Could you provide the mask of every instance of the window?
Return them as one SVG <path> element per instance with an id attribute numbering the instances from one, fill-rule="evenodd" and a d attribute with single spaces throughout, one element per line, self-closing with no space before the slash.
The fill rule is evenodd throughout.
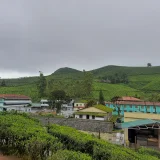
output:
<path id="1" fill-rule="evenodd" d="M 79 118 L 83 118 L 83 115 L 79 115 Z"/>
<path id="2" fill-rule="evenodd" d="M 92 115 L 92 119 L 95 119 L 95 117 L 96 116 Z"/>
<path id="3" fill-rule="evenodd" d="M 75 105 L 78 106 L 78 104 Z"/>
<path id="4" fill-rule="evenodd" d="M 86 115 L 86 119 L 89 119 L 89 115 Z"/>

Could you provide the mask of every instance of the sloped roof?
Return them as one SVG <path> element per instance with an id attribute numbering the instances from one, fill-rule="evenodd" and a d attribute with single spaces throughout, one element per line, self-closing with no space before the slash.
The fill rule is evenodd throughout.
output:
<path id="1" fill-rule="evenodd" d="M 156 124 L 156 123 L 160 124 L 160 121 L 158 121 L 150 119 L 145 119 L 141 120 L 138 120 L 129 122 L 125 122 L 121 124 L 121 127 L 124 128 L 138 127 L 140 126 L 152 124 Z"/>
<path id="2" fill-rule="evenodd" d="M 113 111 L 111 108 L 101 105 L 94 105 L 96 106 L 86 108 L 79 111 L 78 112 L 78 113 L 82 112 L 83 113 L 87 112 L 87 113 L 91 112 L 89 113 L 101 113 L 106 114 Z"/>
<path id="3" fill-rule="evenodd" d="M 26 99 L 24 100 L 32 99 L 30 97 L 23 95 L 9 94 L 0 94 L 0 98 L 7 99 Z"/>
<path id="4" fill-rule="evenodd" d="M 120 97 L 119 99 L 118 97 L 118 101 L 143 101 L 139 99 L 134 97 Z"/>
<path id="5" fill-rule="evenodd" d="M 150 106 L 150 105 L 153 106 L 160 106 L 160 102 L 152 102 L 138 101 L 140 102 L 136 101 L 138 102 L 134 101 L 117 101 L 116 104 L 126 104 L 130 105 L 128 104 L 133 105 L 137 105 Z"/>
<path id="6" fill-rule="evenodd" d="M 97 105 L 93 106 L 94 107 L 105 112 L 112 112 L 114 110 L 110 108 L 100 104 Z"/>

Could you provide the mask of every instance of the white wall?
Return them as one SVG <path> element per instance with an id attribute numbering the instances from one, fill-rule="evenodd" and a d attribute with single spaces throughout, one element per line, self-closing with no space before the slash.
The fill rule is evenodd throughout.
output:
<path id="1" fill-rule="evenodd" d="M 31 107 L 27 107 L 19 106 L 21 107 L 17 106 L 19 107 L 13 106 L 8 106 L 6 107 L 7 111 L 13 111 L 11 110 L 22 112 L 31 112 Z"/>
<path id="2" fill-rule="evenodd" d="M 75 115 L 75 118 L 86 119 L 86 115 L 82 115 L 82 118 L 80 118 L 80 115 Z"/>
<path id="3" fill-rule="evenodd" d="M 92 116 L 90 114 L 89 119 L 92 120 L 99 120 L 104 121 L 104 117 L 96 117 L 95 115 L 95 119 L 92 119 Z M 87 115 L 82 115 L 82 118 L 80 118 L 80 115 L 75 115 L 75 118 L 86 119 L 87 119 Z"/>
<path id="4" fill-rule="evenodd" d="M 4 100 L 4 103 L 9 104 L 28 104 L 26 103 L 31 104 L 32 103 L 31 100 Z"/>
<path id="5" fill-rule="evenodd" d="M 95 120 L 100 120 L 104 121 L 104 117 L 95 117 Z"/>
<path id="6" fill-rule="evenodd" d="M 80 106 L 85 107 L 85 103 L 74 103 L 75 108 L 76 106 Z"/>

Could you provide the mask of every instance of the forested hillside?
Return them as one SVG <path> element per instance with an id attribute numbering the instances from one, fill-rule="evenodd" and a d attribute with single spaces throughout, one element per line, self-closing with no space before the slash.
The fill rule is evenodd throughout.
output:
<path id="1" fill-rule="evenodd" d="M 153 100 L 160 101 L 159 91 L 160 93 L 160 66 L 154 67 L 134 67 L 112 66 L 107 66 L 101 68 L 85 72 L 88 77 L 84 75 L 84 71 L 80 71 L 75 69 L 69 68 L 61 68 L 56 71 L 50 75 L 45 77 L 47 82 L 46 87 L 46 92 L 50 92 L 52 90 L 64 90 L 69 97 L 78 98 L 93 98 L 98 99 L 99 91 L 102 90 L 106 100 L 110 100 L 114 96 L 134 96 L 149 100 Z M 23 77 L 25 78 L 11 79 L 1 79 L 0 83 L 1 85 L 0 89 L 0 93 L 25 94 L 32 97 L 36 101 L 38 97 L 37 85 L 40 77 Z M 90 89 L 87 83 L 92 83 L 92 87 L 91 85 Z M 86 91 L 88 87 L 90 91 Z M 84 94 L 87 92 L 92 92 L 90 93 Z"/>

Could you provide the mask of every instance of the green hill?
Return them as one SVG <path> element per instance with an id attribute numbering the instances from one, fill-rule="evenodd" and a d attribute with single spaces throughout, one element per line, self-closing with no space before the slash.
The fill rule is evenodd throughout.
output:
<path id="1" fill-rule="evenodd" d="M 136 75 L 152 75 L 159 74 L 160 76 L 160 66 L 150 67 L 132 67 L 120 66 L 116 66 L 111 65 L 103 67 L 93 70 L 90 71 L 93 73 L 97 78 L 97 76 L 110 75 L 117 73 L 123 72 L 124 73 L 125 73 L 130 76 L 133 75 L 131 76 Z"/>
<path id="2" fill-rule="evenodd" d="M 61 68 L 55 71 L 52 75 L 66 74 L 69 74 L 76 73 L 76 74 L 81 72 L 81 71 L 67 67 L 63 67 L 65 68 Z"/>
<path id="3" fill-rule="evenodd" d="M 89 72 L 93 73 L 94 79 L 94 84 L 92 92 L 92 96 L 97 99 L 98 99 L 99 91 L 102 90 L 106 100 L 110 100 L 113 96 L 138 96 L 143 98 L 147 98 L 151 96 L 153 94 L 159 94 L 160 88 L 160 66 L 152 67 L 133 67 L 117 66 L 113 66 L 109 65 L 111 66 L 107 66 L 93 70 L 89 71 Z M 82 78 L 83 74 L 83 72 L 78 70 L 66 67 L 65 68 L 61 68 L 57 70 L 52 74 L 48 76 L 46 76 L 47 81 L 53 83 L 54 87 L 54 89 L 61 89 L 65 90 L 68 95 L 72 96 L 76 89 L 76 92 L 81 92 L 80 90 L 81 88 L 79 84 Z M 38 96 L 37 94 L 37 90 L 36 86 L 38 79 L 38 77 L 22 77 L 24 78 L 10 79 L 4 79 L 5 80 L 7 87 L 0 87 L 0 93 L 4 93 L 25 94 L 32 97 L 32 98 L 36 100 Z M 124 84 L 121 83 L 117 84 L 103 83 L 97 82 L 97 79 L 100 79 L 105 76 L 111 76 L 117 73 L 123 73 L 127 75 L 130 83 Z M 2 79 L 3 80 L 2 78 L 0 82 L 1 84 Z"/>

